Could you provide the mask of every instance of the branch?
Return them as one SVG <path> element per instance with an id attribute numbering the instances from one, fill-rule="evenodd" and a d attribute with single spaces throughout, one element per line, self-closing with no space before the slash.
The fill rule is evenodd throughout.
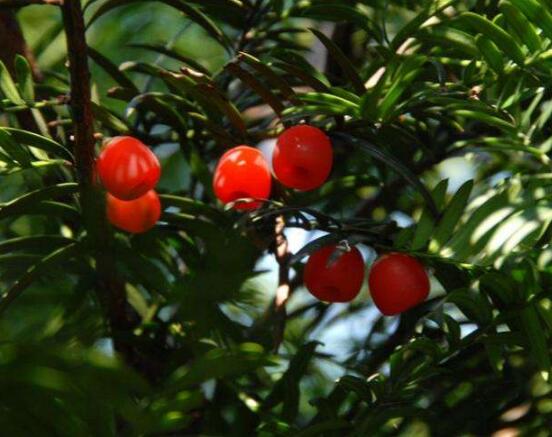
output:
<path id="1" fill-rule="evenodd" d="M 32 69 L 35 79 L 42 80 L 42 75 L 37 65 L 33 54 L 27 45 L 15 14 L 13 11 L 0 11 L 0 60 L 2 60 L 12 75 L 14 72 L 14 59 L 18 54 L 26 57 Z M 6 0 L 0 0 L 0 6 L 1 2 Z"/>
<path id="2" fill-rule="evenodd" d="M 85 38 L 85 27 L 80 0 L 67 1 L 62 7 L 64 24 L 67 37 L 67 44 L 71 84 L 71 102 L 72 117 L 74 122 L 75 156 L 81 186 L 86 190 L 92 187 L 95 150 L 95 142 L 93 128 L 94 119 L 92 111 L 91 98 L 90 72 L 88 65 L 88 49 Z"/>
<path id="3" fill-rule="evenodd" d="M 88 49 L 85 38 L 85 24 L 80 0 L 72 0 L 64 3 L 62 7 L 64 26 L 66 31 L 71 83 L 70 99 L 74 129 L 74 148 L 76 165 L 80 187 L 80 196 L 84 223 L 87 234 L 87 242 L 95 258 L 98 281 L 96 289 L 97 295 L 105 313 L 113 340 L 115 350 L 121 354 L 128 365 L 151 378 L 153 370 L 132 346 L 132 332 L 139 320 L 127 302 L 124 282 L 117 277 L 116 264 L 112 243 L 112 232 L 106 218 L 105 209 L 105 195 L 94 183 L 95 138 L 93 129 L 94 123 L 91 101 L 90 71 L 88 65 Z"/>
<path id="4" fill-rule="evenodd" d="M 0 59 L 5 65 L 12 76 L 15 74 L 15 59 L 17 55 L 22 55 L 27 59 L 32 70 L 34 78 L 39 81 L 42 79 L 42 74 L 39 69 L 32 52 L 27 45 L 15 14 L 13 11 L 4 11 L 0 9 Z M 17 113 L 16 117 L 20 126 L 24 129 L 30 131 L 37 131 L 38 127 L 32 114 L 28 109 Z"/>
<path id="5" fill-rule="evenodd" d="M 32 5 L 42 5 L 63 6 L 63 0 L 0 0 L 0 8 L 17 8 Z"/>
<path id="6" fill-rule="evenodd" d="M 274 312 L 276 323 L 276 328 L 274 336 L 274 349 L 277 350 L 283 340 L 286 320 L 286 304 L 291 294 L 291 290 L 289 272 L 290 272 L 289 261 L 291 255 L 288 248 L 288 242 L 284 233 L 285 227 L 285 221 L 283 216 L 276 217 L 275 231 L 274 252 L 279 268 L 279 277 L 278 286 L 274 302 Z"/>

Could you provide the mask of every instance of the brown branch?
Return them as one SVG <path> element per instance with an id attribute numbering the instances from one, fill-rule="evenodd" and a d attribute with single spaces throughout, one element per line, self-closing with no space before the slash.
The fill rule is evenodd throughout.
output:
<path id="1" fill-rule="evenodd" d="M 285 220 L 283 216 L 276 217 L 274 236 L 275 234 L 274 249 L 274 253 L 279 267 L 278 272 L 278 286 L 273 304 L 276 326 L 274 336 L 274 350 L 277 351 L 283 340 L 286 320 L 286 304 L 291 294 L 290 277 L 290 271 L 289 260 L 291 255 L 289 251 L 287 238 L 284 233 L 285 227 Z"/>
<path id="2" fill-rule="evenodd" d="M 27 45 L 15 14 L 13 11 L 0 11 L 0 58 L 12 75 L 15 71 L 14 62 L 16 55 L 22 55 L 28 60 L 33 72 L 35 79 L 42 80 L 42 75 L 38 67 L 33 54 Z M 2 4 L 2 0 L 0 0 L 0 5 Z"/>
<path id="3" fill-rule="evenodd" d="M 67 37 L 67 44 L 71 84 L 70 101 L 74 126 L 75 148 L 75 157 L 81 186 L 85 189 L 92 187 L 95 150 L 95 143 L 93 127 L 94 120 L 92 111 L 91 98 L 90 72 L 88 65 L 88 50 L 85 38 L 85 27 L 80 0 L 67 1 L 62 7 L 64 24 Z"/>
<path id="4" fill-rule="evenodd" d="M 0 0 L 0 8 L 16 8 L 33 5 L 48 5 L 59 6 L 63 5 L 63 0 Z"/>
<path id="5" fill-rule="evenodd" d="M 42 75 L 38 67 L 33 54 L 27 45 L 15 14 L 13 11 L 4 11 L 0 10 L 0 59 L 5 65 L 12 76 L 15 76 L 15 59 L 17 55 L 24 56 L 28 61 L 33 73 L 35 80 L 42 80 Z M 25 110 L 17 113 L 16 117 L 19 124 L 23 129 L 36 132 L 38 128 L 30 110 Z"/>
<path id="6" fill-rule="evenodd" d="M 80 184 L 80 195 L 84 224 L 87 231 L 87 242 L 94 255 L 98 280 L 96 290 L 98 298 L 104 309 L 113 340 L 115 350 L 120 353 L 128 365 L 151 378 L 150 366 L 146 366 L 143 358 L 135 349 L 131 343 L 133 330 L 139 321 L 135 313 L 127 302 L 124 282 L 117 277 L 116 264 L 112 243 L 112 232 L 105 215 L 105 196 L 93 182 L 95 152 L 94 121 L 91 103 L 90 73 L 88 63 L 88 49 L 85 38 L 85 28 L 82 9 L 80 0 L 72 0 L 64 3 L 62 7 L 63 19 L 66 32 L 71 82 L 71 93 L 70 98 L 74 131 L 74 148 L 77 171 Z"/>

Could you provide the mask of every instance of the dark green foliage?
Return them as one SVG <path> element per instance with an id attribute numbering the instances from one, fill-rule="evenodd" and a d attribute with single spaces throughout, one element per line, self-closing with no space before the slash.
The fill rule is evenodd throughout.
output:
<path id="1" fill-rule="evenodd" d="M 18 55 L 10 66 L 0 63 L 0 435 L 16 436 L 217 435 L 377 436 L 488 435 L 512 427 L 522 435 L 549 435 L 552 419 L 550 376 L 552 319 L 552 207 L 551 138 L 552 3 L 537 0 L 407 1 L 170 0 L 154 2 L 127 0 L 89 0 L 85 7 L 94 96 L 94 130 L 104 138 L 124 134 L 136 136 L 155 149 L 164 166 L 159 188 L 165 214 L 154 230 L 142 235 L 115 234 L 105 253 L 85 229 L 75 161 L 74 116 L 69 109 L 69 74 L 59 39 L 65 31 L 54 6 L 29 6 L 17 14 L 45 78 L 33 77 L 33 63 Z M 300 121 L 325 129 L 333 140 L 335 160 L 331 178 L 322 188 L 309 193 L 290 192 L 279 185 L 260 211 L 239 214 L 217 203 L 210 185 L 215 162 L 227 148 L 240 144 L 256 145 Z M 351 304 L 330 306 L 313 300 L 302 286 L 302 260 L 324 244 L 342 242 L 363 245 L 379 253 L 401 250 L 420 258 L 432 272 L 432 292 L 427 302 L 393 319 L 377 314 L 366 290 Z M 293 293 L 284 311 L 274 300 L 274 284 L 254 268 L 259 260 L 274 253 L 275 221 L 281 217 L 290 228 L 325 231 L 275 267 L 293 273 L 285 279 Z M 100 279 L 102 255 L 113 261 L 114 283 L 126 293 L 128 314 L 111 314 L 104 301 L 111 288 Z M 127 323 L 122 332 L 112 332 L 119 319 Z"/>

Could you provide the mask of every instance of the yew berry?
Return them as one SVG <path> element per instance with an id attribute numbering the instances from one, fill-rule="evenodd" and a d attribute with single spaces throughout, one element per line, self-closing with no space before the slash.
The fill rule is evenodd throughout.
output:
<path id="1" fill-rule="evenodd" d="M 122 200 L 115 197 L 108 193 L 106 198 L 107 214 L 109 220 L 111 224 L 118 228 L 131 233 L 142 233 L 147 231 L 153 227 L 161 216 L 161 204 L 158 195 L 154 190 L 150 190 L 144 195 L 136 199 L 128 201 Z"/>
<path id="2" fill-rule="evenodd" d="M 220 159 L 215 170 L 213 182 L 213 187 L 215 194 L 220 201 L 226 204 L 242 198 L 248 198 L 265 199 L 269 197 L 272 183 L 270 170 L 268 164 L 260 151 L 254 148 L 243 145 L 228 150 Z M 257 201 L 255 202 L 238 202 L 235 206 L 236 209 L 247 210 L 258 208 L 262 203 Z"/>
<path id="3" fill-rule="evenodd" d="M 416 259 L 408 255 L 400 253 L 391 253 L 381 257 L 375 261 L 371 268 L 369 275 L 369 286 L 372 297 L 375 304 L 384 315 L 393 315 L 401 313 L 417 305 L 426 299 L 430 290 L 430 282 L 426 271 L 423 265 Z"/>
<path id="4" fill-rule="evenodd" d="M 318 128 L 306 125 L 300 125 L 288 129 L 281 134 L 277 141 L 273 154 L 272 160 L 274 172 L 279 181 L 287 187 L 303 191 L 308 191 L 319 187 L 325 182 L 331 171 L 333 160 L 333 152 L 330 140 L 326 134 Z"/>
<path id="5" fill-rule="evenodd" d="M 323 301 L 332 302 L 348 302 L 353 300 L 357 296 L 361 289 L 364 278 L 364 262 L 360 251 L 354 247 L 350 250 L 346 252 L 340 252 L 336 245 L 330 245 L 322 248 L 312 254 L 309 258 L 305 267 L 304 274 L 304 282 L 308 290 L 317 298 Z"/>
<path id="6" fill-rule="evenodd" d="M 112 195 L 123 200 L 132 200 L 140 197 L 155 187 L 160 177 L 160 164 L 154 153 L 140 141 L 132 137 L 126 136 L 114 137 L 102 151 L 97 161 L 97 169 L 99 177 L 107 191 Z"/>

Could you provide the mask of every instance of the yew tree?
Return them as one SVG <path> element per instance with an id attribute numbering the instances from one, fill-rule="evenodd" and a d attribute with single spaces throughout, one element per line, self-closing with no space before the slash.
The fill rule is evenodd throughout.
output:
<path id="1" fill-rule="evenodd" d="M 552 2 L 548 0 L 0 0 L 0 434 L 7 436 L 388 436 L 549 435 L 552 424 L 551 346 L 552 342 L 552 168 Z"/>

